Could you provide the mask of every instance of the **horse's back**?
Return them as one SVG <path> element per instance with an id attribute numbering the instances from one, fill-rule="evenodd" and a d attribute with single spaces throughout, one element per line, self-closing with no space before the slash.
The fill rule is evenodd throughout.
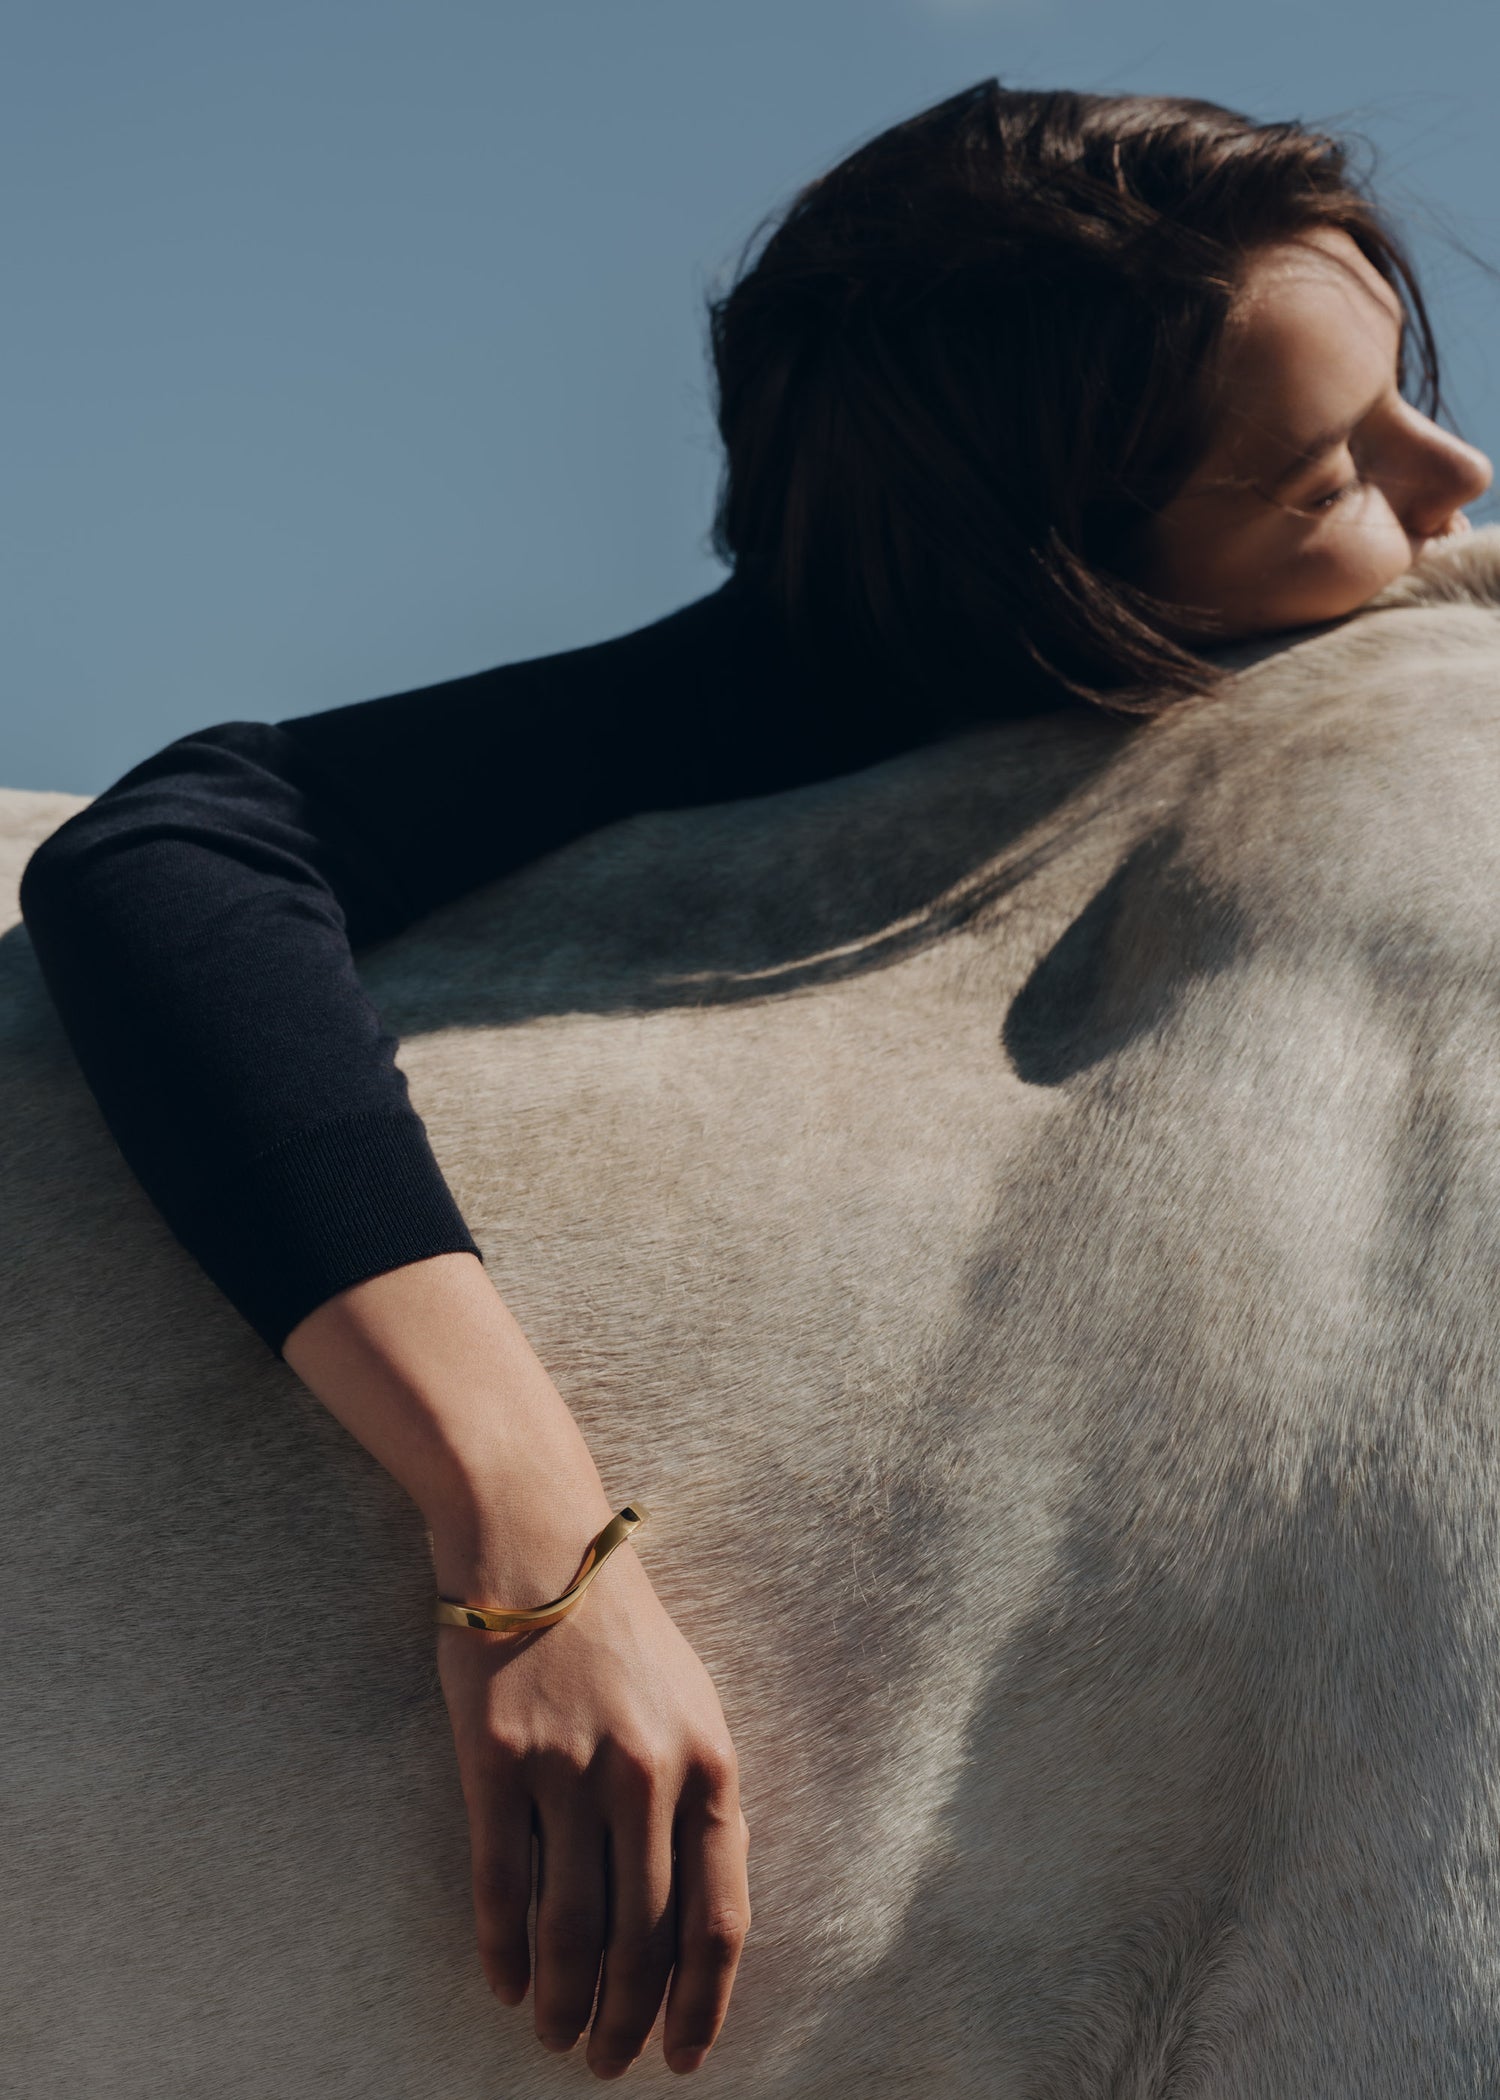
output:
<path id="1" fill-rule="evenodd" d="M 756 1920 L 709 2080 L 741 2100 L 805 2096 L 1396 2096 L 1489 2091 L 1500 2055 L 1495 1788 L 1500 1681 L 1495 910 L 1500 868 L 1500 563 L 1485 537 L 1452 604 L 1415 601 L 1272 653 L 1220 695 L 1140 731 L 1064 717 L 961 738 L 849 779 L 752 804 L 634 820 L 451 908 L 360 961 L 485 1264 L 579 1416 L 611 1493 L 651 1507 L 639 1548 L 666 1603 L 715 1676 L 741 1757 Z M 0 2069 L 29 2100 L 552 2094 L 583 2077 L 487 1995 L 471 1945 L 464 1821 L 432 1660 L 429 1569 L 416 1516 L 178 1248 L 113 1149 L 16 929 L 0 942 L 7 1005 L 6 1444 L 0 1528 L 8 1629 Z M 0 817 L 26 849 L 74 803 L 12 794 Z M 654 2051 L 631 2078 L 667 2086 Z"/>

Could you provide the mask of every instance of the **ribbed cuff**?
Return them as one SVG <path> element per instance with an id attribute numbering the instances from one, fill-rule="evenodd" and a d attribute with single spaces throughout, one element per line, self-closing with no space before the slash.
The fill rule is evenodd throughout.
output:
<path id="1" fill-rule="evenodd" d="M 227 1163 L 193 1197 L 182 1237 L 201 1265 L 279 1359 L 286 1338 L 308 1312 L 357 1282 L 435 1254 L 462 1251 L 483 1258 L 444 1179 L 419 1116 L 412 1110 L 402 1114 L 363 1112 L 317 1125 L 247 1161 Z"/>

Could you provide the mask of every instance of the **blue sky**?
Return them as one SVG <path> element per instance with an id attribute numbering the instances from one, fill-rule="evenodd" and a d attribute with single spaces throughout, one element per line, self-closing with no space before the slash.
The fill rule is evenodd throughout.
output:
<path id="1" fill-rule="evenodd" d="M 1500 11 L 1491 0 L 1235 0 L 494 0 L 10 0 L 0 94 L 6 300 L 3 613 L 8 699 L 0 717 L 0 784 L 94 793 L 168 739 L 210 722 L 308 712 L 606 636 L 654 618 L 720 580 L 705 540 L 717 465 L 703 353 L 703 300 L 763 214 L 865 135 L 970 81 L 1198 93 L 1263 116 L 1301 116 L 1360 131 L 1378 149 L 1382 189 L 1413 239 L 1432 293 L 1461 428 L 1500 456 L 1499 286 L 1453 244 L 1500 266 Z"/>

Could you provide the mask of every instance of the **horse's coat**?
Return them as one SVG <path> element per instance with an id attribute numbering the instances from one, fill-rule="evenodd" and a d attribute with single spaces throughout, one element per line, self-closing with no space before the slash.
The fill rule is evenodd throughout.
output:
<path id="1" fill-rule="evenodd" d="M 1500 534 L 1479 534 L 1345 625 L 1250 652 L 1227 690 L 1135 732 L 1083 716 L 979 733 L 836 782 L 741 806 L 635 819 L 467 899 L 360 961 L 487 1267 L 579 1416 L 612 1494 L 653 1510 L 639 1549 L 666 1603 L 715 1676 L 741 1757 L 755 1917 L 728 2023 L 701 2087 L 728 2100 L 1405 2100 L 1500 2090 Z M 433 1664 L 425 1541 L 400 1493 L 267 1352 L 169 1234 L 113 1149 L 16 927 L 0 943 L 4 1098 L 3 1837 L 0 2086 L 29 2100 L 542 2100 L 592 2084 L 487 1995 L 472 1948 L 464 1820 Z M 79 798 L 0 796 L 11 899 L 23 860 Z M 653 2040 L 633 2085 L 677 2091 Z"/>

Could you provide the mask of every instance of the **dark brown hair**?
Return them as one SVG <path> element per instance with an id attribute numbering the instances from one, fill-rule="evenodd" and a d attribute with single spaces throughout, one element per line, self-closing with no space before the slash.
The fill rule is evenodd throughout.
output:
<path id="1" fill-rule="evenodd" d="M 1124 578 L 1141 521 L 1180 487 L 1207 443 L 1203 378 L 1251 249 L 1316 227 L 1343 229 L 1401 298 L 1416 356 L 1417 401 L 1432 414 L 1439 404 L 1436 347 L 1413 267 L 1335 139 L 1291 122 L 1262 124 L 1203 100 L 1008 90 L 986 80 L 883 132 L 805 188 L 747 254 L 735 283 L 709 309 L 724 465 L 713 539 L 720 554 L 769 594 L 793 633 L 834 640 L 845 661 L 927 690 L 947 712 L 978 719 L 1040 705 L 1059 689 L 1118 711 L 1145 713 L 1214 682 L 1214 666 L 1163 630 L 1166 608 Z"/>

